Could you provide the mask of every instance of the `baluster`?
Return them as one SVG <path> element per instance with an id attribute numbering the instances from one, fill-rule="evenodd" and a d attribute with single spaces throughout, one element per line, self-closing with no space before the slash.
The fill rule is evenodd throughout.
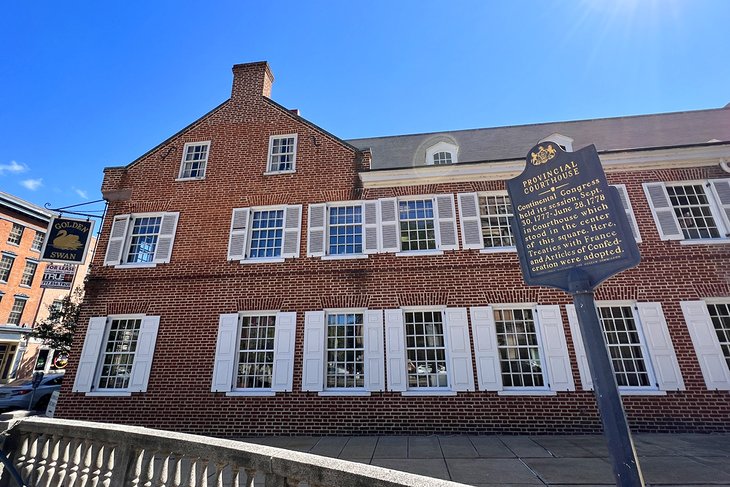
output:
<path id="1" fill-rule="evenodd" d="M 180 487 L 183 485 L 182 480 L 182 473 L 184 456 L 182 456 L 174 459 L 172 475 L 171 476 L 171 483 L 172 487 Z"/>
<path id="2" fill-rule="evenodd" d="M 186 487 L 197 487 L 197 459 L 190 459 L 190 468 L 186 483 L 183 485 Z"/>
<path id="3" fill-rule="evenodd" d="M 82 458 L 82 464 L 80 470 L 80 474 L 77 481 L 80 487 L 88 487 L 94 463 L 94 458 L 95 444 L 86 438 L 83 442 L 84 452 Z"/>
<path id="4" fill-rule="evenodd" d="M 170 478 L 169 471 L 170 473 L 170 464 L 174 462 L 173 452 L 170 452 L 162 458 L 160 469 L 156 486 L 161 487 L 168 487 Z"/>
<path id="5" fill-rule="evenodd" d="M 61 437 L 58 444 L 58 455 L 57 466 L 52 476 L 51 477 L 49 486 L 60 486 L 65 485 L 64 481 L 68 475 L 69 463 L 71 455 L 71 450 L 70 448 L 71 440 Z"/>
<path id="6" fill-rule="evenodd" d="M 20 433 L 19 437 L 19 441 L 20 447 L 16 454 L 12 455 L 14 456 L 13 463 L 17 470 L 21 475 L 25 467 L 29 457 L 30 451 L 30 436 L 25 433 Z"/>
<path id="7" fill-rule="evenodd" d="M 198 477 L 195 487 L 208 487 L 208 477 L 209 463 L 207 460 L 199 459 L 196 462 L 199 467 L 197 468 L 198 472 Z"/>
<path id="8" fill-rule="evenodd" d="M 245 470 L 246 476 L 246 483 L 245 487 L 254 487 L 256 474 L 257 474 L 257 471 L 253 469 L 246 468 Z"/>
<path id="9" fill-rule="evenodd" d="M 103 479 L 107 471 L 111 450 L 109 446 L 101 444 L 103 445 L 96 445 L 96 453 L 94 456 L 94 462 L 90 476 L 90 483 L 91 487 L 96 487 L 103 484 L 102 478 Z"/>
<path id="10" fill-rule="evenodd" d="M 70 450 L 70 459 L 69 482 L 69 487 L 77 487 L 79 478 L 83 451 L 83 444 L 81 440 L 74 438 L 71 443 Z"/>
<path id="11" fill-rule="evenodd" d="M 38 442 L 36 464 L 33 472 L 29 480 L 29 485 L 40 485 L 40 479 L 45 475 L 50 454 L 50 448 L 49 439 L 45 434 L 41 434 L 38 438 Z"/>
<path id="12" fill-rule="evenodd" d="M 224 482 L 223 475 L 226 464 L 222 463 L 215 463 L 216 473 L 215 471 L 214 486 L 217 487 L 224 487 Z"/>
<path id="13" fill-rule="evenodd" d="M 102 472 L 99 478 L 99 483 L 104 487 L 108 487 L 111 483 L 113 473 L 116 465 L 117 447 L 115 446 L 105 446 L 105 452 L 104 465 L 102 468 Z"/>
<path id="14" fill-rule="evenodd" d="M 133 487 L 139 487 L 142 483 L 143 479 L 143 475 L 145 471 L 145 466 L 144 459 L 146 454 L 146 450 L 142 450 L 134 449 L 135 460 L 135 464 L 134 468 L 133 477 L 131 480 Z"/>
<path id="15" fill-rule="evenodd" d="M 59 454 L 60 439 L 57 435 L 53 435 L 46 438 L 46 444 L 44 445 L 44 449 L 46 460 L 45 467 L 42 472 L 39 472 L 38 477 L 38 485 L 44 487 L 56 487 L 54 483 L 52 483 L 52 478 L 57 470 Z"/>
<path id="16" fill-rule="evenodd" d="M 30 485 L 37 460 L 38 450 L 38 435 L 35 433 L 29 433 L 28 445 L 24 463 L 20 472 L 22 478 Z"/>

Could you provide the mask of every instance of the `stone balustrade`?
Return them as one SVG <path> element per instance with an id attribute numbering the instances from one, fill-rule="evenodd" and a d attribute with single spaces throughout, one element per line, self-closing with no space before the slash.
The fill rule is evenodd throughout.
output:
<path id="1" fill-rule="evenodd" d="M 456 486 L 460 484 L 358 463 L 242 442 L 138 427 L 36 417 L 10 421 L 2 449 L 16 467 L 27 487 L 258 487 L 331 486 L 335 487 Z M 0 479 L 0 487 L 9 487 L 17 485 L 7 469 L 3 469 Z"/>

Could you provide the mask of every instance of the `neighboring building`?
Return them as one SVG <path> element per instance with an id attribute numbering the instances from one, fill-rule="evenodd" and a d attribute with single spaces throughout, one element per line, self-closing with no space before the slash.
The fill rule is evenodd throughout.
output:
<path id="1" fill-rule="evenodd" d="M 48 319 L 53 308 L 60 308 L 63 298 L 70 295 L 75 302 L 83 297 L 84 282 L 96 247 L 96 237 L 92 236 L 84 263 L 76 267 L 70 290 L 46 288 L 42 290 L 40 307 L 35 322 L 39 323 Z M 56 372 L 65 368 L 67 357 L 59 355 L 48 346 L 44 345 L 40 339 L 29 338 L 21 371 L 24 376 L 30 376 L 33 371 Z"/>
<path id="2" fill-rule="evenodd" d="M 0 191 L 0 382 L 6 382 L 15 377 L 23 359 L 27 340 L 26 339 L 38 312 L 42 294 L 41 280 L 46 264 L 39 261 L 41 248 L 47 227 L 53 213 L 47 210 Z"/>
<path id="3" fill-rule="evenodd" d="M 601 430 L 571 297 L 554 289 L 524 286 L 510 229 L 511 209 L 504 182 L 522 171 L 527 151 L 540 140 L 554 141 L 569 151 L 595 143 L 610 182 L 619 189 L 643 257 L 639 266 L 607 280 L 597 291 L 598 309 L 630 423 L 636 431 L 730 431 L 730 108 L 723 109 L 343 141 L 269 99 L 273 78 L 266 63 L 235 65 L 232 98 L 125 167 L 106 168 L 102 191 L 110 204 L 87 285 L 81 323 L 67 369 L 76 379 L 65 382 L 57 411 L 59 417 L 117 422 L 222 436 L 288 434 L 575 433 Z"/>

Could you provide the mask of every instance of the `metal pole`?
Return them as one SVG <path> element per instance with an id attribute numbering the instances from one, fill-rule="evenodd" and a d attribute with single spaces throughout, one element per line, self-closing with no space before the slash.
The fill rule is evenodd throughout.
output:
<path id="1" fill-rule="evenodd" d="M 594 390 L 617 486 L 624 487 L 644 487 L 644 482 L 626 418 L 595 306 L 593 289 L 585 273 L 574 269 L 570 274 L 569 281 L 570 290 L 573 295 L 580 328 L 593 383 Z"/>

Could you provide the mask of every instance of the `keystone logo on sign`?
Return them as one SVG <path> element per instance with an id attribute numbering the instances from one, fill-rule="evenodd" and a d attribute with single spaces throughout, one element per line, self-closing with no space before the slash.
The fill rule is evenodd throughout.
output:
<path id="1" fill-rule="evenodd" d="M 568 274 L 573 269 L 580 269 L 587 274 L 593 288 L 612 275 L 637 265 L 641 257 L 617 189 L 609 186 L 597 153 L 593 144 L 575 152 L 565 152 L 555 143 L 548 141 L 537 145 L 527 154 L 525 171 L 517 177 L 508 181 L 507 186 L 514 214 L 512 225 L 524 278 L 527 284 L 555 287 L 568 292 Z"/>

